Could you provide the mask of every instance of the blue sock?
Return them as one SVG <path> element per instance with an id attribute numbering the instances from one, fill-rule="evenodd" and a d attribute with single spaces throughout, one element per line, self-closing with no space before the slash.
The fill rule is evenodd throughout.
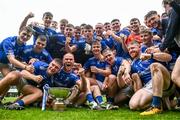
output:
<path id="1" fill-rule="evenodd" d="M 114 102 L 114 98 L 110 97 L 107 97 L 107 102 L 111 104 Z"/>
<path id="2" fill-rule="evenodd" d="M 94 101 L 93 97 L 91 93 L 88 93 L 86 96 L 86 98 L 89 103 Z"/>
<path id="3" fill-rule="evenodd" d="M 17 100 L 19 101 L 15 102 L 21 106 L 24 106 L 24 101 L 22 100 Z"/>
<path id="4" fill-rule="evenodd" d="M 104 101 L 103 100 L 102 96 L 97 96 L 96 98 L 96 102 L 99 104 L 100 104 Z"/>
<path id="5" fill-rule="evenodd" d="M 153 106 L 157 107 L 161 107 L 161 100 L 162 98 L 157 96 L 153 96 L 152 105 Z"/>

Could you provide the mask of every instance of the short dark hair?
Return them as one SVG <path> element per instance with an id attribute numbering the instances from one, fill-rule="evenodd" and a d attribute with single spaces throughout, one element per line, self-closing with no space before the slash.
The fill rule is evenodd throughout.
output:
<path id="1" fill-rule="evenodd" d="M 111 24 L 109 22 L 105 22 L 104 25 L 106 25 Z"/>
<path id="2" fill-rule="evenodd" d="M 94 28 L 90 25 L 88 24 L 84 26 L 84 29 L 92 29 Z"/>
<path id="3" fill-rule="evenodd" d="M 117 21 L 120 22 L 120 20 L 118 19 L 114 19 L 110 22 L 112 23 Z"/>
<path id="4" fill-rule="evenodd" d="M 74 27 L 74 25 L 72 24 L 67 24 L 66 28 L 67 27 L 75 28 Z"/>
<path id="5" fill-rule="evenodd" d="M 46 12 L 43 14 L 43 19 L 46 15 L 47 16 L 53 17 L 53 14 L 50 12 Z"/>
<path id="6" fill-rule="evenodd" d="M 66 19 L 61 19 L 60 22 L 60 24 L 68 24 L 68 20 Z"/>
<path id="7" fill-rule="evenodd" d="M 76 26 L 73 28 L 79 31 L 81 31 L 81 27 L 80 26 Z"/>
<path id="8" fill-rule="evenodd" d="M 54 61 L 60 65 L 62 65 L 62 60 L 58 58 L 54 58 L 53 61 Z"/>
<path id="9" fill-rule="evenodd" d="M 153 15 L 158 14 L 157 11 L 153 10 L 152 10 L 148 12 L 145 16 L 146 19 L 152 16 Z"/>
<path id="10" fill-rule="evenodd" d="M 130 21 L 130 22 L 137 21 L 140 23 L 140 20 L 137 18 L 132 18 Z"/>
<path id="11" fill-rule="evenodd" d="M 19 32 L 19 33 L 23 31 L 32 32 L 33 32 L 32 28 L 29 26 L 25 26 L 21 28 Z"/>
<path id="12" fill-rule="evenodd" d="M 44 35 L 39 35 L 37 39 L 40 39 L 42 41 L 46 41 L 47 43 L 47 37 Z"/>

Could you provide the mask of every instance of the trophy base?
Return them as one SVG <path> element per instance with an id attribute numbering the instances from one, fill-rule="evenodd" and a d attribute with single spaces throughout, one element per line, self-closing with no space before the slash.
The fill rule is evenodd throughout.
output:
<path id="1" fill-rule="evenodd" d="M 66 107 L 66 105 L 62 102 L 55 102 L 53 105 L 53 110 L 58 111 L 64 111 Z"/>

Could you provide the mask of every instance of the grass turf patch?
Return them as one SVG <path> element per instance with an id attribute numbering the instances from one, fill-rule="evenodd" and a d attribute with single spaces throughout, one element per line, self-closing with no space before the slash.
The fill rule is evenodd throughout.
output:
<path id="1" fill-rule="evenodd" d="M 159 114 L 151 116 L 141 116 L 139 115 L 140 111 L 132 111 L 127 108 L 121 108 L 118 110 L 112 110 L 96 111 L 90 110 L 86 108 L 67 108 L 65 111 L 61 112 L 49 110 L 43 111 L 39 108 L 26 107 L 26 109 L 21 111 L 13 110 L 8 110 L 0 109 L 0 120 L 131 120 L 142 119 L 150 120 L 155 119 L 164 120 L 168 120 L 173 119 L 171 120 L 180 119 L 179 111 L 165 111 L 161 114 Z"/>

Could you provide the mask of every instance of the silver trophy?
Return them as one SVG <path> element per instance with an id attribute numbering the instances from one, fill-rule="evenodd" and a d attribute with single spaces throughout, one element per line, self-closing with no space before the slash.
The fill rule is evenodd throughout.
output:
<path id="1" fill-rule="evenodd" d="M 69 88 L 57 87 L 53 87 L 49 89 L 49 93 L 54 99 L 54 101 L 52 107 L 53 105 L 53 110 L 60 111 L 64 111 L 66 107 L 65 103 L 64 102 L 64 101 L 68 96 L 70 92 L 70 89 Z"/>

